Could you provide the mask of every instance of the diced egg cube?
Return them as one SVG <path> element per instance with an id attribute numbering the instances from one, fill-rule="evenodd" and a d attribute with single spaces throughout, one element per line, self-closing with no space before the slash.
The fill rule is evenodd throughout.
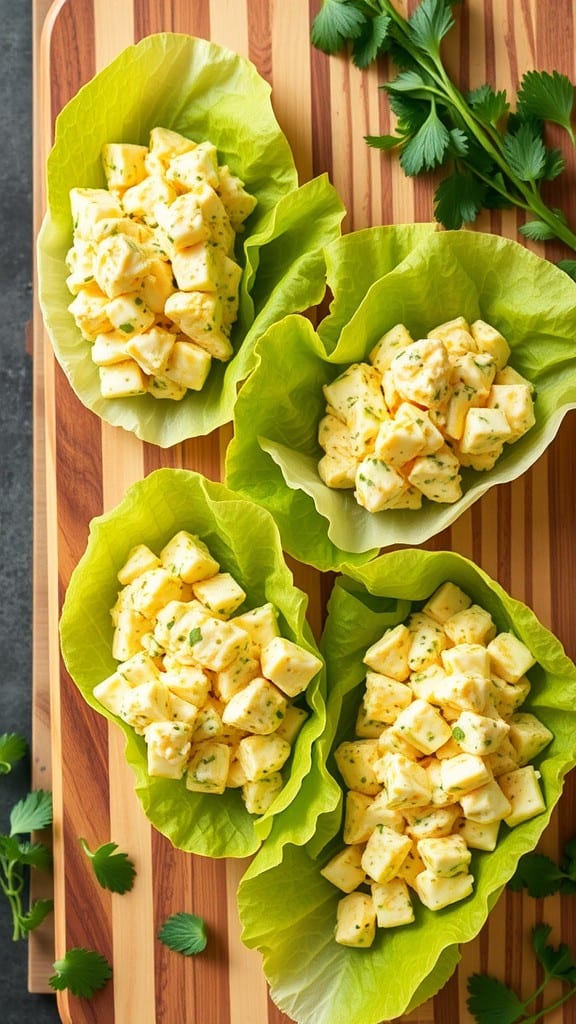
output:
<path id="1" fill-rule="evenodd" d="M 420 839 L 417 843 L 417 850 L 427 869 L 436 876 L 442 878 L 451 878 L 457 875 L 467 872 L 471 858 L 471 854 L 462 836 L 457 834 L 441 837 L 429 837 Z"/>
<path id="2" fill-rule="evenodd" d="M 205 740 L 191 745 L 186 776 L 186 788 L 194 792 L 215 793 L 224 793 L 230 764 L 231 754 L 229 746 L 216 740 Z"/>
<path id="3" fill-rule="evenodd" d="M 508 827 L 513 827 L 545 811 L 546 807 L 537 772 L 532 765 L 527 765 L 499 776 L 499 784 L 505 796 L 511 804 L 512 810 L 504 819 Z"/>
<path id="4" fill-rule="evenodd" d="M 288 638 L 280 636 L 275 636 L 261 649 L 260 656 L 262 671 L 265 677 L 269 679 L 284 693 L 290 697 L 294 697 L 303 692 L 312 680 L 322 668 L 323 663 L 316 655 Z"/>
<path id="5" fill-rule="evenodd" d="M 490 657 L 493 673 L 509 683 L 517 683 L 535 663 L 535 658 L 525 644 L 510 632 L 501 632 L 490 641 L 487 648 Z"/>
<path id="6" fill-rule="evenodd" d="M 427 869 L 416 875 L 415 885 L 418 896 L 424 905 L 430 910 L 437 911 L 472 894 L 474 880 L 472 874 L 462 873 L 449 878 L 440 878 Z"/>
<path id="7" fill-rule="evenodd" d="M 335 933 L 335 941 L 342 945 L 353 947 L 370 947 L 374 941 L 376 924 L 376 913 L 371 895 L 361 892 L 352 892 L 341 899 L 338 904 L 337 911 L 337 921 Z"/>
<path id="8" fill-rule="evenodd" d="M 320 874 L 343 892 L 348 893 L 353 892 L 365 881 L 366 873 L 361 863 L 363 849 L 355 845 L 345 847 L 330 859 L 324 867 L 320 869 Z"/>
<path id="9" fill-rule="evenodd" d="M 223 720 L 225 724 L 233 725 L 252 733 L 265 735 L 274 732 L 280 723 L 284 715 L 286 707 L 286 698 L 268 679 L 258 676 L 247 683 L 245 687 L 232 696 L 226 705 L 223 712 Z"/>
<path id="10" fill-rule="evenodd" d="M 361 857 L 361 866 L 368 876 L 376 882 L 383 882 L 395 876 L 403 861 L 412 847 L 412 840 L 408 836 L 400 834 L 384 825 L 377 825 L 368 840 Z"/>
<path id="11" fill-rule="evenodd" d="M 374 883 L 371 887 L 372 897 L 376 912 L 376 919 L 378 927 L 387 928 L 409 924 L 414 921 L 414 912 L 408 887 L 404 880 L 397 877 L 382 883 Z"/>

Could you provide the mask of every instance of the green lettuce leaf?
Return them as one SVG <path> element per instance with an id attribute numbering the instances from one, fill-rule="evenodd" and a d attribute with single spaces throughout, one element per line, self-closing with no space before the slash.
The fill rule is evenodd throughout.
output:
<path id="1" fill-rule="evenodd" d="M 235 410 L 235 436 L 227 454 L 226 479 L 230 486 L 271 510 L 279 524 L 285 549 L 295 557 L 326 570 L 369 560 L 381 549 L 400 544 L 419 545 L 449 526 L 457 517 L 492 486 L 515 479 L 528 469 L 551 443 L 567 410 L 576 407 L 576 286 L 568 276 L 517 243 L 496 236 L 474 232 L 438 232 L 404 227 L 369 229 L 343 237 L 327 248 L 328 285 L 335 296 L 328 316 L 315 331 L 302 316 L 289 316 L 272 326 L 257 345 L 255 370 L 241 391 Z M 317 427 L 325 407 L 321 388 L 353 362 L 362 361 L 383 332 L 399 322 L 405 323 L 415 338 L 424 336 L 432 326 L 461 314 L 471 320 L 480 317 L 499 328 L 511 345 L 510 364 L 534 383 L 536 424 L 525 436 L 505 449 L 494 469 L 486 473 L 462 470 L 463 497 L 449 506 L 425 501 L 421 510 L 369 513 L 356 504 L 352 491 L 330 490 L 319 478 L 316 466 L 322 452 L 317 443 Z"/>
<path id="2" fill-rule="evenodd" d="M 134 544 L 145 543 L 157 552 L 177 530 L 184 529 L 201 536 L 221 565 L 232 573 L 247 593 L 246 608 L 271 601 L 278 610 L 281 634 L 318 653 L 306 618 L 307 596 L 294 586 L 293 578 L 284 560 L 278 531 L 268 512 L 233 494 L 222 485 L 210 482 L 188 470 L 159 469 L 129 488 L 118 507 L 92 521 L 87 548 L 70 578 L 60 621 L 61 648 L 66 668 L 88 703 L 123 730 L 126 738 L 126 756 L 135 774 L 135 788 L 146 814 L 154 826 L 182 850 L 213 857 L 243 857 L 253 853 L 271 831 L 277 816 L 288 815 L 292 842 L 307 842 L 313 835 L 318 815 L 334 810 L 340 795 L 313 749 L 325 725 L 325 674 L 323 670 L 310 684 L 304 697 L 310 713 L 295 744 L 286 784 L 267 813 L 257 818 L 247 813 L 238 790 L 228 790 L 222 795 L 205 795 L 186 790 L 184 782 L 147 776 L 145 740 L 119 719 L 107 712 L 93 696 L 93 687 L 116 669 L 111 651 L 112 629 L 110 611 L 119 589 L 116 575 Z"/>
<path id="3" fill-rule="evenodd" d="M 80 400 L 103 419 L 135 433 L 141 439 L 166 447 L 193 436 L 204 435 L 231 419 L 237 386 L 250 370 L 254 342 L 270 323 L 289 312 L 302 311 L 321 300 L 325 285 L 325 265 L 320 250 L 339 235 L 345 207 L 325 174 L 300 187 L 290 147 L 276 120 L 270 100 L 270 87 L 251 63 L 232 52 L 207 41 L 175 33 L 159 33 L 127 48 L 78 92 L 57 117 L 55 141 L 47 162 L 47 210 L 38 239 L 39 298 L 46 326 L 58 360 Z M 82 339 L 67 308 L 72 298 L 66 286 L 65 255 L 73 240 L 69 195 L 72 186 L 106 187 L 99 154 L 103 143 L 117 140 L 148 145 L 150 129 L 159 124 L 197 140 L 208 139 L 216 145 L 220 163 L 226 163 L 259 201 L 237 242 L 237 257 L 245 270 L 238 320 L 230 336 L 236 354 L 226 365 L 215 362 L 203 391 L 189 394 L 180 402 L 156 400 L 151 396 L 106 401 L 100 394 L 98 371 L 90 359 L 90 344 Z"/>
<path id="4" fill-rule="evenodd" d="M 554 739 L 537 760 L 546 801 L 545 813 L 510 830 L 502 824 L 498 846 L 493 853 L 474 853 L 471 870 L 475 878 L 474 894 L 468 899 L 434 914 L 415 901 L 416 922 L 403 928 L 379 930 L 373 947 L 365 950 L 346 949 L 333 941 L 337 900 L 341 895 L 318 871 L 341 844 L 335 812 L 329 818 L 334 830 L 328 843 L 310 843 L 305 847 L 276 843 L 272 835 L 254 859 L 239 885 L 238 900 L 244 942 L 263 953 L 264 967 L 274 1002 L 300 1024 L 373 1024 L 402 1015 L 436 992 L 452 974 L 458 959 L 458 945 L 476 937 L 522 854 L 535 847 L 560 797 L 566 773 L 576 765 L 576 667 L 565 654 L 559 641 L 540 623 L 528 607 L 514 599 L 478 567 L 458 554 L 408 549 L 382 555 L 366 566 L 347 566 L 332 590 L 321 648 L 326 660 L 329 689 L 327 723 L 322 743 L 332 751 L 342 739 L 351 737 L 365 679 L 364 652 L 388 627 L 404 620 L 415 602 L 423 602 L 443 581 L 450 580 L 462 587 L 474 601 L 489 610 L 500 629 L 511 629 L 531 650 L 539 663 L 528 673 L 533 687 L 524 707 L 532 711 L 553 731 Z M 333 758 L 328 753 L 327 768 L 338 778 Z"/>

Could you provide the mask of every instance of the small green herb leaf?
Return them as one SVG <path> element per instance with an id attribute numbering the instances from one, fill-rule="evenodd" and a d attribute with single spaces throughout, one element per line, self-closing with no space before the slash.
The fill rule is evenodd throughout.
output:
<path id="1" fill-rule="evenodd" d="M 508 133 L 504 136 L 502 144 L 505 155 L 514 174 L 522 181 L 537 181 L 542 178 L 546 167 L 547 159 L 546 148 L 542 140 L 533 126 L 527 123 L 520 125 L 514 134 Z"/>
<path id="2" fill-rule="evenodd" d="M 561 943 L 557 948 L 547 944 L 547 940 L 552 930 L 550 925 L 541 922 L 532 929 L 532 944 L 537 957 L 549 978 L 556 978 L 576 986 L 576 966 L 569 948 L 565 943 Z"/>
<path id="3" fill-rule="evenodd" d="M 570 259 L 560 260 L 557 265 L 561 269 L 566 273 L 574 280 L 576 281 L 576 260 Z"/>
<path id="4" fill-rule="evenodd" d="M 562 174 L 566 167 L 566 162 L 562 153 L 559 149 L 547 149 L 546 154 L 546 163 L 543 175 L 544 180 L 553 180 L 561 174 Z"/>
<path id="5" fill-rule="evenodd" d="M 545 222 L 538 220 L 529 220 L 518 228 L 522 235 L 534 241 L 545 241 L 555 238 L 555 233 Z"/>
<path id="6" fill-rule="evenodd" d="M 468 1009 L 478 1024 L 513 1024 L 523 1015 L 524 1005 L 519 999 L 514 991 L 498 980 L 484 974 L 473 974 L 468 978 L 467 985 L 469 995 L 467 1002 Z"/>
<path id="7" fill-rule="evenodd" d="M 105 957 L 95 951 L 80 947 L 76 947 L 67 951 L 64 957 L 56 961 L 53 966 L 56 973 L 49 979 L 50 986 L 55 990 L 62 990 L 67 989 L 75 995 L 81 997 L 90 998 L 97 990 L 101 989 L 112 976 L 112 969 Z"/>
<path id="8" fill-rule="evenodd" d="M 27 833 L 44 828 L 51 824 L 53 812 L 51 793 L 43 790 L 34 790 L 13 807 L 10 816 L 11 836 Z"/>
<path id="9" fill-rule="evenodd" d="M 423 99 L 428 98 L 433 85 L 432 81 L 426 73 L 409 69 L 401 72 L 395 79 L 390 82 L 383 84 L 382 88 L 391 94 L 398 93 L 412 93 L 413 97 L 418 99 Z"/>
<path id="10" fill-rule="evenodd" d="M 96 878 L 102 887 L 116 893 L 123 894 L 132 889 L 136 873 L 134 865 L 126 853 L 122 852 L 117 853 L 118 847 L 114 842 L 103 844 L 92 852 L 84 839 L 80 839 L 81 846 L 91 861 Z"/>
<path id="11" fill-rule="evenodd" d="M 449 229 L 458 229 L 465 223 L 473 222 L 482 208 L 485 196 L 485 189 L 482 183 L 470 173 L 455 171 L 440 183 L 435 194 L 435 215 L 438 221 Z"/>
<path id="12" fill-rule="evenodd" d="M 444 0 L 422 0 L 408 22 L 411 32 L 412 41 L 418 46 L 434 55 L 438 54 L 441 40 L 454 24 L 450 5 Z"/>
<path id="13" fill-rule="evenodd" d="M 485 84 L 467 94 L 467 99 L 476 116 L 480 120 L 486 124 L 495 126 L 509 111 L 506 90 L 495 92 L 489 84 Z"/>
<path id="14" fill-rule="evenodd" d="M 0 774 L 6 774 L 10 772 L 15 763 L 22 759 L 26 755 L 28 747 L 25 738 L 16 733 L 5 733 L 0 736 Z"/>
<path id="15" fill-rule="evenodd" d="M 360 68 L 365 68 L 377 58 L 378 54 L 382 51 L 387 40 L 390 24 L 390 18 L 383 14 L 367 20 L 361 34 L 354 40 L 352 50 L 354 64 Z"/>
<path id="16" fill-rule="evenodd" d="M 46 871 L 50 870 L 52 863 L 52 852 L 45 844 L 39 843 L 19 842 L 19 862 L 24 865 Z"/>
<path id="17" fill-rule="evenodd" d="M 403 145 L 400 161 L 405 174 L 409 176 L 416 176 L 423 170 L 431 170 L 441 165 L 445 157 L 450 144 L 450 133 L 437 114 L 435 102 L 432 101 L 429 115 L 426 121 L 410 140 Z"/>
<path id="18" fill-rule="evenodd" d="M 28 912 L 21 917 L 20 924 L 22 930 L 26 935 L 39 926 L 53 909 L 54 903 L 53 899 L 37 899 L 32 904 Z"/>
<path id="19" fill-rule="evenodd" d="M 524 887 L 532 897 L 539 898 L 560 892 L 567 893 L 576 893 L 576 844 L 572 838 L 565 846 L 563 860 L 560 866 L 547 856 L 538 852 L 531 852 L 524 854 L 519 861 L 515 872 L 508 884 L 510 888 L 517 891 Z"/>
<path id="20" fill-rule="evenodd" d="M 371 147 L 383 150 L 389 150 L 395 148 L 403 143 L 403 137 L 398 135 L 383 135 L 379 136 L 364 136 L 365 140 Z"/>
<path id="21" fill-rule="evenodd" d="M 313 22 L 311 32 L 311 40 L 314 46 L 328 54 L 335 54 L 344 46 L 347 41 L 358 38 L 364 29 L 367 20 L 365 14 L 347 0 L 323 0 L 322 7 Z"/>
<path id="22" fill-rule="evenodd" d="M 572 112 L 574 108 L 575 90 L 574 86 L 567 76 L 556 71 L 551 72 L 531 70 L 525 73 L 519 86 L 517 109 L 521 116 L 531 116 L 555 123 L 565 128 L 572 136 L 571 123 Z"/>
<path id="23" fill-rule="evenodd" d="M 205 925 L 203 919 L 191 913 L 181 912 L 168 918 L 164 923 L 157 937 L 171 950 L 187 955 L 194 955 L 204 950 L 207 944 L 207 937 Z"/>

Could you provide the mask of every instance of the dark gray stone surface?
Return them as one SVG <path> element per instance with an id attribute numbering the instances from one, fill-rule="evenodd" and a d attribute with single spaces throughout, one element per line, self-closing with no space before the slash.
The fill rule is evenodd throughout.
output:
<path id="1" fill-rule="evenodd" d="M 32 95 L 31 38 L 32 4 L 25 0 L 0 0 L 0 431 L 0 639 L 0 732 L 18 732 L 31 739 L 32 543 L 32 365 L 25 346 L 25 331 L 32 309 Z M 54 997 L 29 994 L 27 990 L 27 942 L 12 942 L 10 912 L 4 895 L 0 892 L 0 1018 L 4 1024 L 50 1024 L 59 1020 Z M 29 759 L 8 775 L 0 776 L 0 833 L 8 830 L 11 805 L 26 794 L 30 785 Z"/>

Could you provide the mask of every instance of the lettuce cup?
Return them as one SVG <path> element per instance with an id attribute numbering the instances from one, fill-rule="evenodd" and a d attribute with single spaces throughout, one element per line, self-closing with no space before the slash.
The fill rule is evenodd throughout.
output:
<path id="1" fill-rule="evenodd" d="M 327 829 L 304 847 L 266 843 L 241 880 L 238 896 L 244 943 L 261 951 L 273 999 L 281 1009 L 300 1024 L 371 1024 L 403 1015 L 437 992 L 458 965 L 458 947 L 478 935 L 523 854 L 535 848 L 562 793 L 564 777 L 575 764 L 576 669 L 555 637 L 537 619 L 528 607 L 511 597 L 482 570 L 458 554 L 408 549 L 382 555 L 363 567 L 348 567 L 334 584 L 321 646 L 326 661 L 329 689 L 326 729 L 320 741 L 329 771 L 346 788 L 337 760 L 338 747 L 354 737 L 368 669 L 363 659 L 372 646 L 416 612 L 447 583 L 456 588 L 491 617 L 497 633 L 513 634 L 534 662 L 526 672 L 522 713 L 537 719 L 548 733 L 546 744 L 532 760 L 544 800 L 537 813 L 516 824 L 502 821 L 493 851 L 472 849 L 469 870 L 474 879 L 471 895 L 432 911 L 413 895 L 413 922 L 395 927 L 376 927 L 373 943 L 365 948 L 336 941 L 337 905 L 344 894 L 321 872 L 343 845 L 344 796 L 338 821 L 334 813 L 321 820 L 332 823 L 333 833 L 326 843 Z"/>
<path id="2" fill-rule="evenodd" d="M 239 396 L 234 415 L 235 435 L 227 454 L 226 477 L 228 485 L 270 509 L 278 523 L 288 553 L 323 570 L 340 568 L 344 563 L 363 563 L 388 546 L 421 544 L 444 529 L 494 485 L 515 480 L 532 465 L 552 441 L 566 412 L 576 405 L 576 366 L 573 351 L 576 323 L 576 286 L 566 274 L 516 243 L 496 236 L 469 232 L 437 232 L 422 224 L 417 233 L 411 227 L 368 229 L 341 238 L 326 248 L 327 280 L 333 299 L 329 313 L 315 329 L 303 316 L 289 316 L 271 327 L 256 349 L 256 367 Z M 413 479 L 423 490 L 414 506 L 390 503 L 384 508 L 358 504 L 358 477 L 330 484 L 318 469 L 325 452 L 319 442 L 319 427 L 330 420 L 342 429 L 347 413 L 335 408 L 341 379 L 357 367 L 372 375 L 377 369 L 370 361 L 381 340 L 401 324 L 411 337 L 395 360 L 405 359 L 425 346 L 445 349 L 444 342 L 424 340 L 440 324 L 465 325 L 476 349 L 456 354 L 447 366 L 461 390 L 455 396 L 456 407 L 481 394 L 460 377 L 489 369 L 494 383 L 481 401 L 498 405 L 495 392 L 528 396 L 523 434 L 511 430 L 487 462 L 488 455 L 465 455 L 461 425 L 447 427 L 447 391 L 440 393 L 443 406 L 425 408 L 426 399 L 416 390 L 413 404 L 401 396 L 400 409 L 434 417 L 441 449 L 456 466 L 450 470 L 459 485 L 456 493 L 427 496 L 421 466 L 429 477 L 427 449 L 423 448 L 391 475 L 400 479 L 401 498 L 414 496 Z M 489 354 L 469 332 L 488 329 L 505 340 L 500 352 Z M 384 384 L 389 368 L 375 387 L 391 412 L 399 393 L 388 400 Z M 482 420 L 486 410 L 475 408 L 468 414 Z M 489 417 L 503 419 L 501 409 L 489 409 Z M 487 447 L 475 437 L 468 449 Z M 379 410 L 372 418 L 381 426 Z"/>
<path id="3" fill-rule="evenodd" d="M 288 818 L 292 842 L 307 842 L 314 834 L 318 815 L 336 807 L 338 793 L 313 749 L 325 725 L 325 671 L 306 619 L 307 596 L 296 587 L 284 561 L 279 534 L 269 513 L 189 470 L 160 469 L 129 488 L 119 506 L 92 521 L 87 548 L 70 578 L 60 620 L 61 648 L 66 668 L 88 704 L 124 731 L 126 757 L 134 773 L 136 793 L 151 824 L 180 849 L 211 857 L 243 857 L 254 853 L 284 815 Z"/>
<path id="4" fill-rule="evenodd" d="M 269 86 L 249 61 L 208 41 L 174 33 L 159 33 L 127 48 L 78 92 L 57 117 L 54 144 L 47 161 L 47 211 L 38 238 L 39 297 L 46 328 L 58 360 L 80 400 L 103 419 L 163 448 L 208 432 L 231 420 L 237 387 L 252 367 L 254 342 L 270 324 L 289 312 L 303 310 L 320 301 L 324 291 L 323 246 L 339 236 L 344 207 L 325 174 L 299 186 L 293 155 L 272 111 Z M 130 236 L 118 258 L 133 261 L 133 242 L 146 251 L 132 278 L 103 285 L 112 271 L 111 236 L 98 243 L 96 263 L 85 270 L 86 242 L 80 239 L 81 254 L 66 262 L 78 229 L 78 212 L 71 209 L 71 191 L 75 189 L 76 205 L 90 199 L 85 190 L 104 190 L 109 185 L 113 193 L 112 213 Z M 143 323 L 135 325 L 115 293 L 125 287 L 142 309 L 142 294 L 163 331 L 180 324 L 185 342 L 203 340 L 202 328 L 226 334 L 204 354 L 185 350 L 172 355 L 173 365 L 165 366 L 169 335 L 149 349 L 129 353 L 130 375 L 120 379 L 114 370 L 123 331 L 130 331 L 130 346 Z M 92 304 L 87 299 L 91 334 L 69 308 L 74 298 L 66 282 L 72 276 L 75 290 L 93 276 L 115 306 L 105 308 L 104 338 L 96 354 Z M 166 182 L 166 137 L 157 142 L 153 155 L 142 165 L 143 147 L 149 147 L 155 128 L 201 146 L 194 167 L 171 166 L 172 180 Z M 163 250 L 164 269 L 171 265 L 179 293 L 198 288 L 201 299 L 185 315 L 170 312 L 172 327 L 164 323 L 164 293 L 174 285 L 150 263 L 150 248 Z M 199 234 L 175 234 L 171 208 L 175 192 L 180 202 L 184 188 L 203 192 Z M 212 213 L 220 217 L 225 194 L 231 194 L 237 222 L 226 234 L 222 255 L 211 234 L 208 240 L 221 257 L 211 278 L 214 248 L 195 254 L 190 251 L 203 247 L 205 225 L 212 231 Z M 143 169 L 156 184 L 140 194 Z M 164 258 L 177 247 L 180 271 Z M 205 294 L 218 285 L 213 310 Z M 204 185 L 200 188 L 193 173 L 201 165 Z M 164 223 L 162 239 L 158 242 L 157 217 Z M 235 306 L 230 307 L 230 285 L 234 285 Z M 165 384 L 177 373 L 178 388 Z M 77 130 L 83 123 L 90 123 L 90 133 Z M 238 181 L 244 184 L 238 203 Z M 125 190 L 135 175 L 136 185 Z"/>

